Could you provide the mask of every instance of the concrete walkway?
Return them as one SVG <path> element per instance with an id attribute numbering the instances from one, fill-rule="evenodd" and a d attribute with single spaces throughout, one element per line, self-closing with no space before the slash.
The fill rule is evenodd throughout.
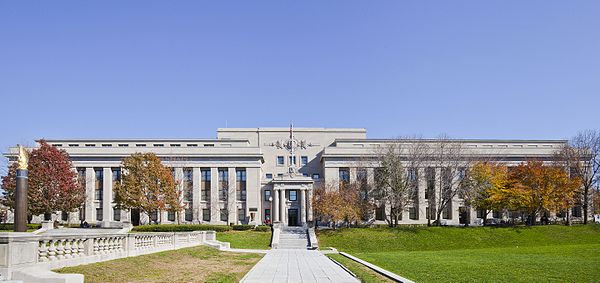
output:
<path id="1" fill-rule="evenodd" d="M 240 282 L 249 283 L 280 282 L 361 282 L 317 250 L 295 249 L 277 249 L 275 250 L 270 250 L 250 271 Z"/>

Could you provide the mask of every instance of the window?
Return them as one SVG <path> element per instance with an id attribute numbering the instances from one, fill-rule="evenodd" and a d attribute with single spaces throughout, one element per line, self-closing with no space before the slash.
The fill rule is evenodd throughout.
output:
<path id="1" fill-rule="evenodd" d="M 449 204 L 448 203 L 442 212 L 442 215 L 443 219 L 452 219 L 452 216 L 451 205 Z"/>
<path id="2" fill-rule="evenodd" d="M 412 182 L 416 182 L 418 178 L 418 173 L 416 168 L 409 168 L 407 171 L 407 176 L 409 181 Z"/>
<path id="3" fill-rule="evenodd" d="M 493 218 L 501 218 L 501 212 L 498 210 L 493 210 Z"/>
<path id="4" fill-rule="evenodd" d="M 291 165 L 293 165 L 291 164 L 296 165 L 296 156 L 289 156 L 289 164 Z"/>
<path id="5" fill-rule="evenodd" d="M 237 169 L 236 172 L 236 192 L 237 200 L 240 201 L 245 201 L 247 192 L 246 187 L 246 170 L 244 169 Z"/>
<path id="6" fill-rule="evenodd" d="M 289 200 L 292 201 L 297 201 L 297 191 L 295 190 L 290 190 L 289 193 Z"/>
<path id="7" fill-rule="evenodd" d="M 277 165 L 279 166 L 283 166 L 284 164 L 284 157 L 282 156 L 277 156 Z"/>
<path id="8" fill-rule="evenodd" d="M 273 174 L 272 173 L 268 173 L 265 175 L 266 179 L 273 179 Z"/>
<path id="9" fill-rule="evenodd" d="M 164 147 L 164 144 L 153 144 L 154 147 Z"/>
<path id="10" fill-rule="evenodd" d="M 301 156 L 301 165 L 304 166 L 308 164 L 308 157 L 306 156 Z"/>
<path id="11" fill-rule="evenodd" d="M 146 147 L 146 144 L 136 144 L 136 147 Z"/>
<path id="12" fill-rule="evenodd" d="M 265 198 L 264 199 L 265 201 L 270 199 L 271 197 L 271 190 L 265 190 L 264 192 L 264 196 Z"/>
<path id="13" fill-rule="evenodd" d="M 183 184 L 184 201 L 191 203 L 193 200 L 193 172 L 192 168 L 184 168 L 183 171 L 183 180 L 182 184 Z"/>
<path id="14" fill-rule="evenodd" d="M 221 209 L 220 212 L 220 220 L 226 222 L 228 219 L 228 213 L 227 209 Z"/>
<path id="15" fill-rule="evenodd" d="M 190 222 L 193 220 L 193 209 L 191 208 L 186 208 L 184 212 L 185 213 L 184 220 Z"/>
<path id="16" fill-rule="evenodd" d="M 319 180 L 320 178 L 320 174 L 316 173 L 313 173 L 312 175 L 312 179 L 315 180 Z"/>
<path id="17" fill-rule="evenodd" d="M 340 168 L 339 171 L 339 179 L 340 185 L 349 183 L 350 179 L 350 175 L 349 170 L 348 168 Z"/>
<path id="18" fill-rule="evenodd" d="M 96 168 L 94 169 L 95 175 L 95 200 L 102 201 L 103 197 L 103 169 L 101 168 Z"/>
<path id="19" fill-rule="evenodd" d="M 79 147 L 79 144 L 71 144 L 67 145 L 70 147 Z"/>
<path id="20" fill-rule="evenodd" d="M 214 144 L 206 144 L 202 145 L 205 147 L 214 147 Z"/>
<path id="21" fill-rule="evenodd" d="M 277 177 L 283 177 L 283 173 L 279 173 L 278 172 Z"/>
<path id="22" fill-rule="evenodd" d="M 118 144 L 119 147 L 127 147 L 130 145 L 128 144 Z"/>
<path id="23" fill-rule="evenodd" d="M 211 179 L 211 170 L 209 169 L 201 169 L 201 197 L 203 201 L 211 202 L 210 201 Z"/>
<path id="24" fill-rule="evenodd" d="M 271 210 L 269 209 L 265 209 L 265 220 L 268 220 L 266 219 L 270 220 L 271 218 Z"/>
<path id="25" fill-rule="evenodd" d="M 245 213 L 245 209 L 238 209 L 238 220 L 241 222 L 245 221 L 246 216 Z"/>
<path id="26" fill-rule="evenodd" d="M 112 147 L 112 144 L 102 144 L 102 147 Z"/>
<path id="27" fill-rule="evenodd" d="M 176 213 L 173 211 L 168 211 L 167 216 L 167 220 L 172 222 L 176 221 L 175 220 Z"/>
<path id="28" fill-rule="evenodd" d="M 156 211 L 151 212 L 149 215 L 150 221 L 154 223 L 158 223 L 158 211 L 154 210 Z"/>
<path id="29" fill-rule="evenodd" d="M 64 211 L 62 211 L 61 216 L 61 220 L 63 221 L 67 221 L 68 219 L 68 212 Z"/>
<path id="30" fill-rule="evenodd" d="M 78 167 L 77 170 L 77 180 L 80 185 L 84 187 L 86 186 L 86 169 L 81 167 Z"/>
<path id="31" fill-rule="evenodd" d="M 478 209 L 477 212 L 477 218 L 485 218 L 486 211 L 485 210 L 485 209 Z"/>
<path id="32" fill-rule="evenodd" d="M 196 147 L 199 145 L 195 144 L 187 144 L 188 147 Z"/>
<path id="33" fill-rule="evenodd" d="M 409 218 L 412 220 L 417 220 L 418 218 L 417 209 L 414 207 L 410 207 L 409 210 Z"/>
<path id="34" fill-rule="evenodd" d="M 94 147 L 97 145 L 93 144 L 85 144 L 86 147 Z"/>
<path id="35" fill-rule="evenodd" d="M 170 144 L 171 147 L 181 147 L 181 144 Z"/>
<path id="36" fill-rule="evenodd" d="M 577 205 L 579 206 L 574 206 L 572 209 L 572 216 L 575 217 L 582 217 L 582 206 L 581 206 Z"/>
<path id="37" fill-rule="evenodd" d="M 203 216 L 203 221 L 205 221 L 209 222 L 211 218 L 210 211 L 210 209 L 204 209 L 202 210 Z"/>
<path id="38" fill-rule="evenodd" d="M 62 144 L 53 144 L 54 147 L 62 147 Z"/>
<path id="39" fill-rule="evenodd" d="M 113 217 L 114 221 L 121 221 L 121 209 L 115 208 L 113 210 Z"/>
<path id="40" fill-rule="evenodd" d="M 113 190 L 116 185 L 121 183 L 121 169 L 119 168 L 111 168 L 112 178 L 113 186 Z M 114 199 L 114 195 L 113 193 L 113 197 Z"/>
<path id="41" fill-rule="evenodd" d="M 220 168 L 218 169 L 219 183 L 219 200 L 223 201 L 227 201 L 228 195 L 228 186 L 229 188 L 228 179 L 229 177 L 227 168 Z"/>
<path id="42" fill-rule="evenodd" d="M 429 167 L 427 169 L 426 167 L 426 172 L 427 188 L 425 192 L 425 199 L 433 198 L 434 194 L 435 186 L 435 169 L 430 167 Z"/>
<path id="43" fill-rule="evenodd" d="M 103 212 L 102 208 L 96 208 L 96 220 L 98 221 L 102 221 L 103 219 Z"/>

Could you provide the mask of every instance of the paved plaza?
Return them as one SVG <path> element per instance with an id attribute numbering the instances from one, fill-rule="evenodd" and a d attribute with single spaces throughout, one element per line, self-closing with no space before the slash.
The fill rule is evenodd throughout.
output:
<path id="1" fill-rule="evenodd" d="M 287 282 L 358 282 L 360 281 L 328 258 L 320 252 L 315 250 L 297 249 L 275 249 L 269 251 L 251 270 L 240 282 L 248 283 Z"/>

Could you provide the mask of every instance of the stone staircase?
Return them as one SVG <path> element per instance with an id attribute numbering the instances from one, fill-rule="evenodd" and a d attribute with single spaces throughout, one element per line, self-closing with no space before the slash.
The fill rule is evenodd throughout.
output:
<path id="1" fill-rule="evenodd" d="M 307 249 L 308 245 L 308 241 L 307 232 L 305 228 L 301 227 L 283 227 L 283 228 L 279 236 L 279 240 L 278 249 Z"/>

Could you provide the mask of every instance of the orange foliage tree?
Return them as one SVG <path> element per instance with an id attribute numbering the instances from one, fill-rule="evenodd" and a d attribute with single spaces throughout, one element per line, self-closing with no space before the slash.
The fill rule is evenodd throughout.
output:
<path id="1" fill-rule="evenodd" d="M 484 220 L 492 210 L 504 208 L 507 204 L 505 199 L 493 199 L 492 195 L 502 195 L 504 191 L 510 188 L 510 181 L 506 165 L 490 162 L 477 162 L 468 172 L 466 178 L 462 181 L 463 194 L 466 204 L 480 210 L 484 211 Z"/>
<path id="2" fill-rule="evenodd" d="M 346 223 L 346 225 L 359 221 L 363 213 L 362 209 L 363 207 L 360 196 L 360 184 L 354 182 L 350 183 L 346 183 L 338 187 L 337 187 L 332 184 L 324 184 L 315 188 L 313 198 L 313 208 L 316 216 L 322 220 L 327 220 L 333 222 L 335 228 L 337 224 L 341 222 Z"/>

